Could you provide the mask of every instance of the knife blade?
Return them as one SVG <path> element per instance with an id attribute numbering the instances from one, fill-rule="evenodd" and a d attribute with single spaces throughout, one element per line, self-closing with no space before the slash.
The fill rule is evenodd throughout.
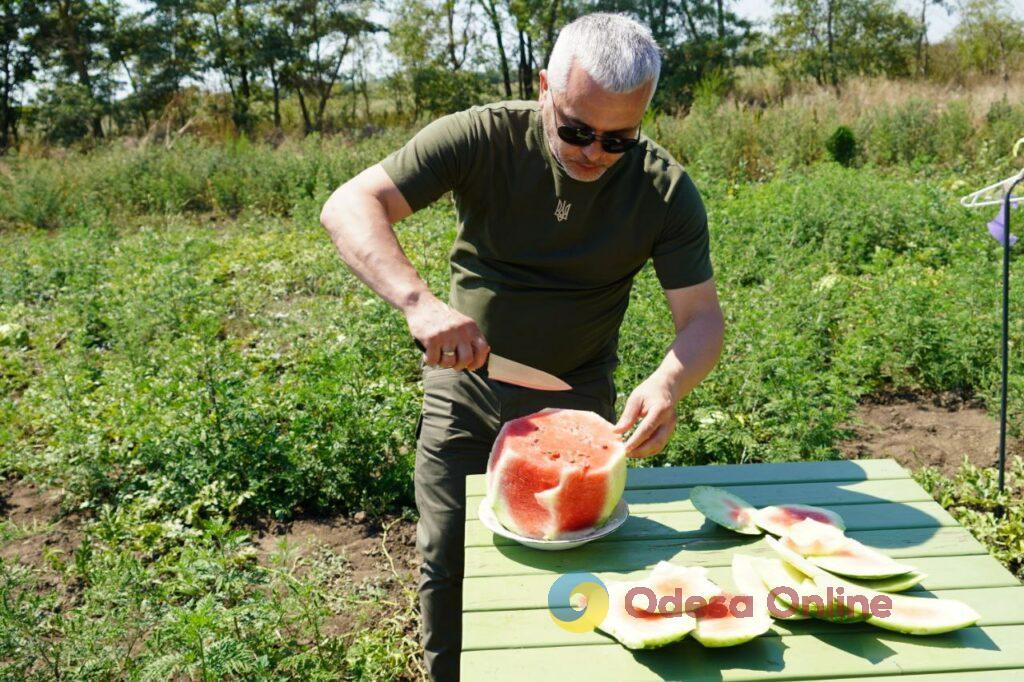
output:
<path id="1" fill-rule="evenodd" d="M 551 374 L 522 363 L 509 359 L 491 352 L 488 356 L 487 367 L 489 376 L 495 380 L 532 389 L 552 391 L 564 391 L 573 388 L 568 383 Z M 416 346 L 425 353 L 425 348 L 419 340 L 415 339 Z"/>

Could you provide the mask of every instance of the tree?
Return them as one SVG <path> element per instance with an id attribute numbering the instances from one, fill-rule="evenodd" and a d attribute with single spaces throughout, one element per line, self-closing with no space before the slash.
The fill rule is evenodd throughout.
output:
<path id="1" fill-rule="evenodd" d="M 50 72 L 48 93 L 52 95 L 63 88 L 76 94 L 68 100 L 82 105 L 82 115 L 87 117 L 88 130 L 95 138 L 103 137 L 102 116 L 110 111 L 113 91 L 115 86 L 110 48 L 116 34 L 117 22 L 121 9 L 116 0 L 49 0 L 41 4 L 37 36 L 40 59 Z M 79 86 L 70 90 L 66 87 L 73 84 Z"/>
<path id="2" fill-rule="evenodd" d="M 282 65 L 282 75 L 298 97 L 306 133 L 323 130 L 326 107 L 334 88 L 342 74 L 342 66 L 359 35 L 384 29 L 365 18 L 367 6 L 343 0 L 289 0 L 278 5 L 276 11 L 283 20 L 284 34 L 289 45 L 288 54 L 294 58 Z"/>
<path id="3" fill-rule="evenodd" d="M 20 110 L 19 98 L 25 85 L 30 81 L 37 65 L 33 57 L 33 33 L 38 23 L 37 4 L 31 0 L 0 0 L 0 155 L 17 141 Z"/>
<path id="4" fill-rule="evenodd" d="M 256 0 L 197 0 L 196 8 L 202 20 L 200 32 L 204 65 L 219 74 L 227 88 L 231 99 L 232 119 L 237 130 L 248 131 L 252 128 L 251 106 L 254 95 L 256 74 L 254 70 L 259 63 L 259 49 L 255 38 L 258 33 L 260 10 Z"/>
<path id="5" fill-rule="evenodd" d="M 892 0 L 776 0 L 777 11 L 774 17 L 774 61 L 780 70 L 796 75 L 810 75 L 820 84 L 827 84 L 837 88 L 846 77 L 853 74 L 879 74 L 897 76 L 909 74 L 915 41 L 918 36 L 918 24 L 905 12 L 897 8 Z"/>
<path id="6" fill-rule="evenodd" d="M 654 105 L 663 108 L 674 108 L 687 104 L 696 85 L 707 78 L 727 74 L 742 61 L 741 56 L 743 48 L 749 45 L 755 36 L 750 22 L 739 17 L 729 8 L 730 0 L 599 0 L 594 8 L 606 11 L 625 12 L 648 26 L 664 53 L 660 85 L 654 99 Z"/>
<path id="7" fill-rule="evenodd" d="M 962 68 L 988 75 L 999 74 L 1005 83 L 1009 81 L 1010 73 L 1024 58 L 1024 22 L 1013 17 L 1008 6 L 999 0 L 964 0 L 960 10 L 961 20 L 951 36 L 956 44 Z"/>

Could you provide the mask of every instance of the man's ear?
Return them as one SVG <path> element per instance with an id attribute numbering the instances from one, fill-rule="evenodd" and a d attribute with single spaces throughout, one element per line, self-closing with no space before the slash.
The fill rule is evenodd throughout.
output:
<path id="1" fill-rule="evenodd" d="M 546 69 L 542 69 L 538 72 L 539 80 L 539 91 L 538 102 L 542 99 L 548 87 L 547 78 L 547 73 Z"/>

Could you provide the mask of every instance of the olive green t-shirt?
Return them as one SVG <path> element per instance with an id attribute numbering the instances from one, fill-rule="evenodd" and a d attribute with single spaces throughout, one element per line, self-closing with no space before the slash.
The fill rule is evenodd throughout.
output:
<path id="1" fill-rule="evenodd" d="M 425 126 L 408 142 L 380 162 L 414 212 L 452 191 L 458 214 L 458 232 L 451 254 L 451 306 L 477 321 L 493 352 L 558 375 L 571 384 L 610 375 L 617 364 L 618 333 L 627 306 L 634 276 L 650 258 L 661 285 L 667 289 L 692 286 L 712 277 L 706 213 L 700 195 L 686 171 L 667 151 L 643 134 L 639 145 L 624 154 L 594 182 L 572 180 L 549 152 L 537 101 L 507 101 L 478 106 L 442 117 Z"/>

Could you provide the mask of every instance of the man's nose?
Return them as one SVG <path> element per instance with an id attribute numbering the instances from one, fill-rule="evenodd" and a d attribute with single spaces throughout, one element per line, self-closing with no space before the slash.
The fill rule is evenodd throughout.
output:
<path id="1" fill-rule="evenodd" d="M 599 158 L 603 151 L 601 144 L 598 140 L 594 140 L 588 145 L 582 148 L 582 154 L 588 161 L 593 163 Z"/>

